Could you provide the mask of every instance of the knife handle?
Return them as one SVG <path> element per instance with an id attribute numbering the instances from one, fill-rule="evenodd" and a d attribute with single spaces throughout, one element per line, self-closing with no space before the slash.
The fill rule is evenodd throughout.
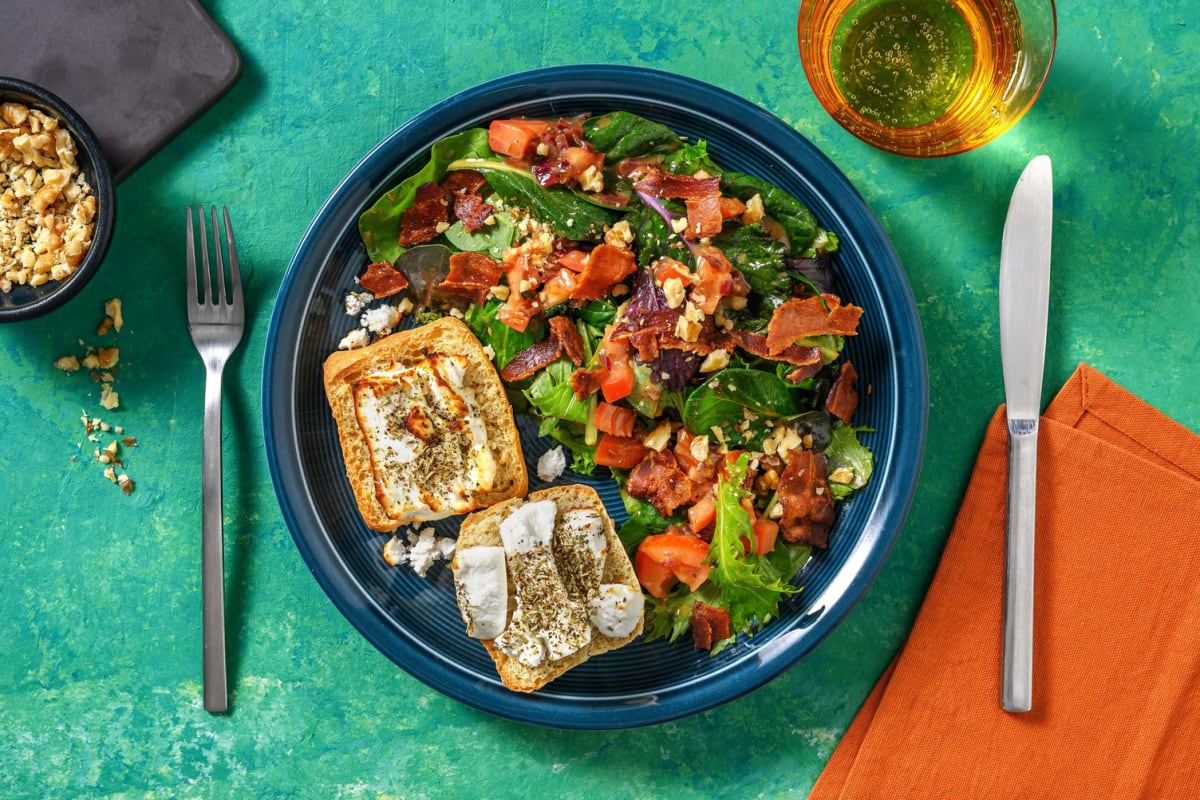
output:
<path id="1" fill-rule="evenodd" d="M 1032 671 L 1037 449 L 1038 421 L 1034 419 L 1009 420 L 1009 433 L 1005 597 L 1003 629 L 1003 665 L 1001 700 L 1003 709 L 1012 712 L 1030 711 L 1032 699 Z"/>

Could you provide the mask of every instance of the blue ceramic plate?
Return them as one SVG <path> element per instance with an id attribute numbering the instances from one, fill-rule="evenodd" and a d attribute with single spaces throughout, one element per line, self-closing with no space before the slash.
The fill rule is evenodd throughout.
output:
<path id="1" fill-rule="evenodd" d="M 264 381 L 265 440 L 276 492 L 299 551 L 334 604 L 376 648 L 421 681 L 467 704 L 509 719 L 563 728 L 608 729 L 656 723 L 706 710 L 762 686 L 805 655 L 845 617 L 880 569 L 900 529 L 916 485 L 926 432 L 927 381 L 925 355 L 915 304 L 896 253 L 869 209 L 838 169 L 790 127 L 753 104 L 714 87 L 672 74 L 620 66 L 575 66 L 532 71 L 489 82 L 438 103 L 398 129 L 367 154 L 332 193 L 303 237 L 281 286 L 267 341 Z M 835 264 L 843 297 L 865 309 L 859 335 L 846 348 L 865 388 L 855 422 L 873 429 L 862 438 L 874 451 L 877 466 L 869 485 L 842 507 L 827 550 L 816 555 L 800 576 L 804 591 L 784 602 L 780 619 L 715 656 L 694 650 L 689 643 L 637 642 L 584 663 L 534 694 L 517 694 L 504 689 L 484 648 L 466 636 L 456 606 L 449 566 L 438 562 L 424 578 L 384 563 L 380 550 L 387 537 L 370 531 L 360 520 L 344 473 L 336 430 L 322 390 L 321 363 L 356 322 L 341 306 L 344 294 L 368 262 L 356 229 L 357 217 L 383 193 L 425 164 L 430 144 L 448 135 L 504 116 L 542 117 L 624 109 L 661 122 L 684 136 L 706 140 L 716 163 L 767 179 L 803 201 L 842 242 Z M 532 489 L 541 488 L 532 468 L 545 447 L 529 420 L 521 420 Z M 619 523 L 626 516 L 611 481 L 590 479 Z M 453 535 L 460 520 L 439 522 L 439 533 Z M 580 480 L 568 472 L 559 482 Z"/>

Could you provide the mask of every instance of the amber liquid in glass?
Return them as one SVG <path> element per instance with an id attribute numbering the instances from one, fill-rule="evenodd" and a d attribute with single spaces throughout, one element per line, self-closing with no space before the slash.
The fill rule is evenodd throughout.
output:
<path id="1" fill-rule="evenodd" d="M 1007 126 L 1005 95 L 1015 67 L 1021 25 L 1010 0 L 832 0 L 814 32 L 829 59 L 827 67 L 836 87 L 859 118 L 841 121 L 849 127 L 891 129 L 901 136 L 916 135 L 927 125 L 932 137 L 946 136 L 948 130 L 971 137 L 989 138 L 991 129 Z M 887 136 L 876 129 L 873 136 Z"/>

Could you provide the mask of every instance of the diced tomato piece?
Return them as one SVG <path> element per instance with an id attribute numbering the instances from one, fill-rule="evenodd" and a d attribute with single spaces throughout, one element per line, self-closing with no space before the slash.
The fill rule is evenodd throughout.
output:
<path id="1" fill-rule="evenodd" d="M 531 319 L 539 313 L 537 306 L 534 301 L 521 298 L 519 295 L 511 294 L 506 302 L 497 312 L 497 319 L 514 330 L 521 332 L 525 331 Z"/>
<path id="2" fill-rule="evenodd" d="M 639 548 L 634 557 L 634 569 L 639 582 L 650 595 L 657 598 L 665 598 L 677 580 L 673 571 L 655 561 Z"/>
<path id="3" fill-rule="evenodd" d="M 595 412 L 595 425 L 598 431 L 624 437 L 632 437 L 636 420 L 636 412 L 629 408 L 602 401 L 598 403 Z"/>
<path id="4" fill-rule="evenodd" d="M 686 265 L 670 257 L 661 257 L 654 265 L 654 275 L 656 283 L 661 285 L 671 278 L 679 278 L 686 285 L 692 281 L 692 273 Z"/>
<path id="5" fill-rule="evenodd" d="M 773 520 L 765 519 L 757 519 L 752 526 L 752 531 L 755 541 L 755 547 L 754 552 L 758 555 L 766 555 L 774 549 L 779 531 L 779 524 Z"/>
<path id="6" fill-rule="evenodd" d="M 603 355 L 600 388 L 605 400 L 611 404 L 630 395 L 635 382 L 635 376 L 629 361 L 628 346 L 622 342 L 616 342 L 606 339 L 602 345 Z"/>
<path id="7" fill-rule="evenodd" d="M 607 369 L 600 385 L 601 391 L 606 401 L 613 402 L 629 396 L 632 392 L 635 381 L 634 373 L 631 366 L 626 362 L 616 362 Z"/>
<path id="8" fill-rule="evenodd" d="M 647 449 L 637 438 L 619 436 L 609 433 L 601 433 L 596 446 L 595 461 L 597 465 L 626 469 L 633 469 L 643 458 Z"/>
<path id="9" fill-rule="evenodd" d="M 490 124 L 488 134 L 488 145 L 495 152 L 520 160 L 529 160 L 535 154 L 541 135 L 551 130 L 555 123 L 545 120 L 513 118 L 495 120 Z"/>
<path id="10" fill-rule="evenodd" d="M 689 524 L 693 531 L 698 533 L 715 522 L 716 514 L 716 497 L 715 492 L 710 490 L 700 497 L 688 510 L 688 516 Z"/>
<path id="11" fill-rule="evenodd" d="M 557 258 L 557 263 L 561 266 L 565 267 L 570 270 L 577 273 L 583 272 L 587 263 L 588 254 L 581 250 L 571 250 L 561 254 Z"/>
<path id="12" fill-rule="evenodd" d="M 538 294 L 539 300 L 543 309 L 548 309 L 558 305 L 569 299 L 577 284 L 577 278 L 575 273 L 564 267 L 560 267 L 549 274 Z"/>
<path id="13" fill-rule="evenodd" d="M 611 288 L 636 270 L 636 261 L 633 251 L 606 244 L 602 244 L 594 248 L 588 256 L 584 270 L 580 273 L 579 284 L 571 298 L 578 300 L 594 300 L 605 296 Z"/>
<path id="14" fill-rule="evenodd" d="M 668 532 L 648 536 L 641 542 L 635 555 L 635 571 L 644 586 L 643 575 L 655 584 L 655 589 L 661 589 L 661 568 L 669 569 L 677 579 L 687 584 L 694 591 L 708 579 L 710 567 L 704 563 L 708 550 L 708 543 L 698 537 L 668 529 Z M 656 564 L 660 569 L 656 570 L 651 564 Z M 648 585 L 646 590 L 654 593 Z M 664 594 L 654 595 L 661 598 Z M 640 562 L 643 568 L 637 567 Z"/>
<path id="15" fill-rule="evenodd" d="M 561 155 L 571 166 L 576 176 L 582 175 L 589 167 L 594 167 L 598 170 L 603 167 L 604 159 L 604 154 L 584 147 L 573 146 L 565 148 Z"/>

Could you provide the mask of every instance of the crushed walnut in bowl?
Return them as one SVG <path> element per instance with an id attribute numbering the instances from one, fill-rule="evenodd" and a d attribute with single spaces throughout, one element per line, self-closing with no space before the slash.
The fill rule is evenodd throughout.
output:
<path id="1" fill-rule="evenodd" d="M 36 317 L 62 305 L 79 291 L 99 268 L 112 233 L 114 218 L 113 186 L 109 166 L 90 128 L 64 101 L 46 90 L 23 81 L 0 77 L 0 322 Z"/>

